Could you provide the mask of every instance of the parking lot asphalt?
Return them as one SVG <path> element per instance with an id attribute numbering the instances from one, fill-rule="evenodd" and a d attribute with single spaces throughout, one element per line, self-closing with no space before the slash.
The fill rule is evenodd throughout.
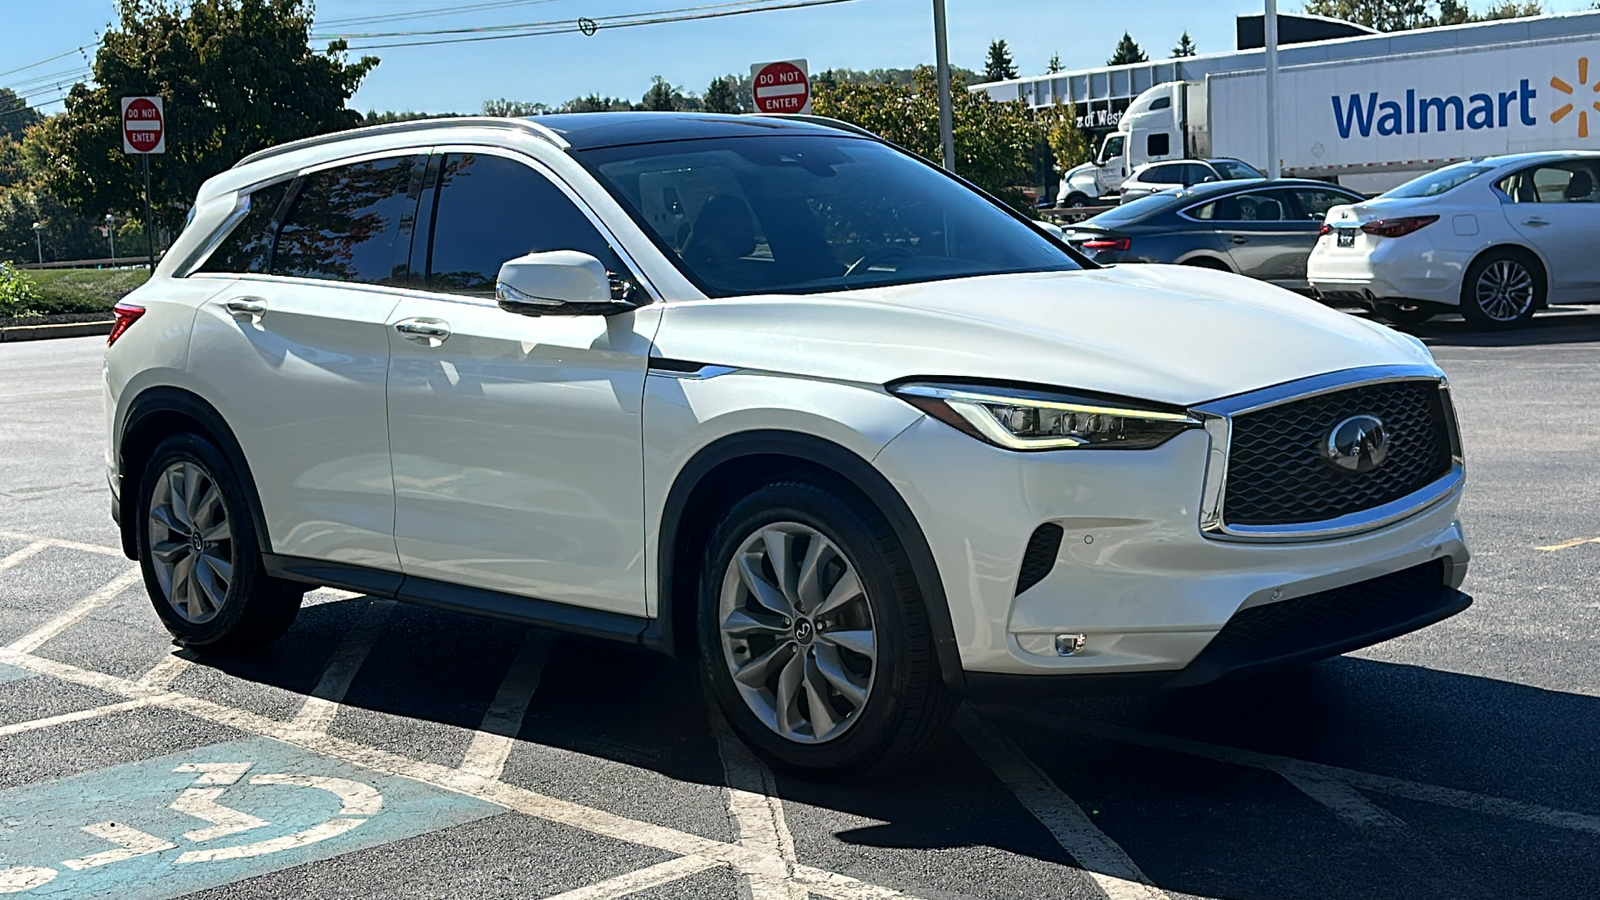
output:
<path id="1" fill-rule="evenodd" d="M 365 897 L 938 898 L 1563 898 L 1600 896 L 1600 454 L 1600 314 L 1575 310 L 1502 337 L 1474 335 L 1449 322 L 1418 328 L 1451 378 L 1468 451 L 1469 487 L 1462 511 L 1475 557 L 1465 589 L 1477 600 L 1467 612 L 1428 630 L 1268 680 L 1166 695 L 965 708 L 952 735 L 923 766 L 867 782 L 833 783 L 774 774 L 746 751 L 705 704 L 691 666 L 636 650 L 337 592 L 315 591 L 290 634 L 262 656 L 212 660 L 173 650 L 107 518 L 98 338 L 0 346 L 0 723 L 0 893 L 29 897 Z"/>

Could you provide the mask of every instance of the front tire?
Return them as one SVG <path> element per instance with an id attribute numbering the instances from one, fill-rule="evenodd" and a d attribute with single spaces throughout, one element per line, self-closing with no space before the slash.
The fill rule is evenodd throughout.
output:
<path id="1" fill-rule="evenodd" d="M 1374 304 L 1375 315 L 1384 322 L 1394 325 L 1409 326 L 1420 325 L 1432 319 L 1438 313 L 1433 307 L 1418 303 L 1381 301 Z"/>
<path id="2" fill-rule="evenodd" d="M 956 706 L 941 679 L 923 600 L 905 551 L 886 520 L 868 500 L 846 486 L 787 480 L 760 488 L 733 505 L 714 532 L 701 572 L 699 618 L 702 673 L 730 724 L 745 741 L 769 759 L 791 769 L 855 774 L 888 768 L 919 754 L 943 732 Z"/>
<path id="3" fill-rule="evenodd" d="M 138 555 L 146 587 L 156 612 L 177 643 L 193 650 L 222 654 L 257 650 L 271 643 L 287 631 L 297 615 L 305 587 L 271 578 L 263 570 L 257 537 L 243 486 L 222 452 L 213 443 L 195 434 L 178 434 L 163 441 L 152 454 L 141 479 L 137 520 Z"/>
<path id="4" fill-rule="evenodd" d="M 1481 328 L 1504 329 L 1525 325 L 1531 318 L 1535 310 L 1545 304 L 1547 286 L 1543 268 L 1531 259 L 1528 254 L 1512 250 L 1496 250 L 1484 254 L 1469 267 L 1463 280 L 1460 301 L 1463 316 L 1471 323 Z"/>

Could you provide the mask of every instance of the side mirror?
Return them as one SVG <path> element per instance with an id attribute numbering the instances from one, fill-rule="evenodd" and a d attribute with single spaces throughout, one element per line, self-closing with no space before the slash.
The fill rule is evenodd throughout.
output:
<path id="1" fill-rule="evenodd" d="M 506 311 L 529 316 L 556 315 L 560 316 L 609 315 L 634 309 L 637 305 L 629 300 L 613 298 L 609 274 L 602 263 L 592 255 L 570 250 L 533 253 L 507 261 L 501 267 L 497 276 L 496 295 L 499 306 Z"/>
<path id="2" fill-rule="evenodd" d="M 1207 175 L 1202 178 L 1200 183 L 1204 184 L 1207 183 L 1213 183 L 1218 180 L 1215 176 L 1211 175 Z"/>

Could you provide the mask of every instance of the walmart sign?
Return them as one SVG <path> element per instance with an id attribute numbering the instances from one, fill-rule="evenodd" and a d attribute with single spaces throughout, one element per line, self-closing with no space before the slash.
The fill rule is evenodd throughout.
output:
<path id="1" fill-rule="evenodd" d="M 1379 91 L 1349 95 L 1347 99 L 1336 95 L 1331 98 L 1337 131 L 1340 138 L 1383 136 L 1419 133 L 1506 128 L 1516 125 L 1531 127 L 1539 123 L 1531 109 L 1531 104 L 1538 94 L 1527 79 L 1521 79 L 1517 89 L 1492 93 L 1473 93 L 1464 98 L 1459 95 L 1419 97 L 1416 89 L 1406 89 L 1403 99 L 1380 99 Z"/>

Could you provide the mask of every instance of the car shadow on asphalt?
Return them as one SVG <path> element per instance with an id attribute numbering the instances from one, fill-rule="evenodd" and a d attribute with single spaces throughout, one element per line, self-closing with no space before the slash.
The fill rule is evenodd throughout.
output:
<path id="1" fill-rule="evenodd" d="M 1600 896 L 1600 869 L 1594 866 L 1600 811 L 1600 698 L 1406 665 L 1344 657 L 1261 679 L 1179 692 L 982 708 L 979 720 L 1014 746 L 1071 801 L 1043 797 L 1058 810 L 1071 804 L 1126 851 L 1159 888 L 1198 896 L 1278 900 L 1291 897 L 1501 897 L 1554 889 L 1566 896 Z M 1078 865 L 1011 790 L 954 732 L 917 765 L 851 782 L 778 774 L 776 780 L 805 862 L 845 871 L 864 854 L 879 870 L 897 871 L 910 864 L 903 854 L 987 847 L 1050 863 Z M 725 779 L 694 665 L 634 647 L 556 635 L 517 739 L 643 769 L 680 781 L 720 787 Z M 400 605 L 344 698 L 345 705 L 401 718 L 400 732 L 432 723 L 477 729 L 528 630 L 525 626 Z M 338 640 L 369 602 L 363 598 L 308 606 L 289 635 L 262 655 L 199 661 L 237 679 L 309 695 Z M 1284 772 L 1343 783 L 1340 771 L 1357 773 L 1351 794 L 1377 811 L 1365 826 L 1314 798 Z M 1532 806 L 1578 814 L 1579 826 L 1561 826 L 1505 812 Z"/>
<path id="2" fill-rule="evenodd" d="M 1538 313 L 1527 325 L 1503 331 L 1484 331 L 1456 316 L 1441 317 L 1419 325 L 1391 326 L 1420 338 L 1429 345 L 1456 346 L 1508 347 L 1593 342 L 1600 342 L 1600 307 L 1559 307 L 1549 312 Z"/>

